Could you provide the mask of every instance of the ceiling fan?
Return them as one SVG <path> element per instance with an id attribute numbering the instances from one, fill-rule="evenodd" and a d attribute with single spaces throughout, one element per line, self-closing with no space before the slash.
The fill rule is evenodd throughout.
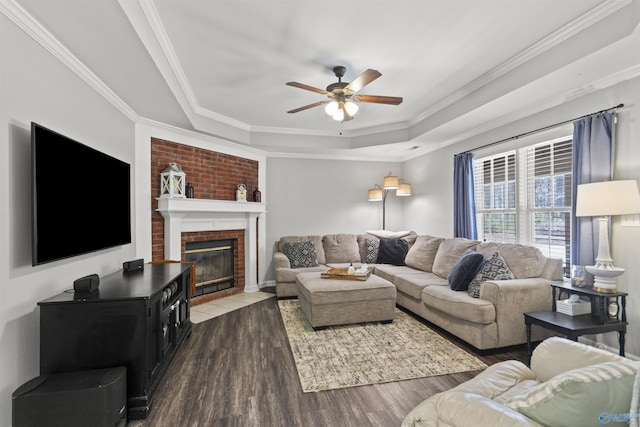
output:
<path id="1" fill-rule="evenodd" d="M 378 70 L 367 69 L 350 83 L 340 81 L 346 71 L 345 66 L 337 66 L 333 68 L 334 75 L 338 78 L 338 82 L 330 84 L 325 90 L 296 82 L 287 82 L 286 85 L 295 87 L 326 95 L 329 99 L 317 102 L 288 111 L 288 113 L 295 113 L 322 105 L 326 104 L 325 111 L 328 114 L 335 120 L 340 122 L 352 120 L 358 109 L 356 102 L 377 103 L 391 105 L 398 105 L 403 102 L 403 97 L 397 97 L 370 95 L 358 95 L 355 93 L 382 75 Z"/>

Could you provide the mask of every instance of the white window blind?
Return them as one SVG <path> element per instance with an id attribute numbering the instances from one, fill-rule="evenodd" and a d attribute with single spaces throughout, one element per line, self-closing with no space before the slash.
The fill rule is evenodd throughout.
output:
<path id="1" fill-rule="evenodd" d="M 572 149 L 572 140 L 551 141 L 474 160 L 476 209 L 479 238 L 485 241 L 508 243 L 519 243 L 538 247 L 546 256 L 563 259 L 567 273 L 570 262 L 570 237 Z"/>

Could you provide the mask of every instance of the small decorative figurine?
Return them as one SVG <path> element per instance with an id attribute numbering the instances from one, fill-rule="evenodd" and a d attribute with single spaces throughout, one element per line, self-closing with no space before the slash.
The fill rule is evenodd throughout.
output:
<path id="1" fill-rule="evenodd" d="M 247 200 L 247 190 L 245 185 L 243 184 L 239 184 L 236 191 L 236 200 L 240 202 L 246 202 Z"/>

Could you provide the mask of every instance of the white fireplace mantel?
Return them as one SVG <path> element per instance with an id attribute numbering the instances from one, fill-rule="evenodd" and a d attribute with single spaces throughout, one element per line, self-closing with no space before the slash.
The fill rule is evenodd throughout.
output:
<path id="1" fill-rule="evenodd" d="M 158 198 L 158 212 L 164 217 L 165 233 L 165 258 L 169 260 L 181 260 L 181 234 L 185 232 L 240 230 L 245 230 L 245 292 L 253 292 L 259 290 L 257 279 L 258 256 L 264 257 L 265 253 L 259 255 L 258 240 L 258 227 L 256 219 L 266 212 L 266 204 L 262 203 L 201 199 L 171 198 Z"/>

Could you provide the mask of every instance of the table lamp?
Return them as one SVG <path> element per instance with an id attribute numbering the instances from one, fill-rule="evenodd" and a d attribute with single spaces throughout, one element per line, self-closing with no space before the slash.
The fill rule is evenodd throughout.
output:
<path id="1" fill-rule="evenodd" d="M 636 180 L 621 180 L 619 181 L 608 181 L 578 185 L 577 189 L 576 212 L 576 217 L 599 216 L 599 245 L 595 265 L 585 267 L 588 272 L 594 275 L 594 290 L 606 293 L 616 293 L 616 277 L 624 273 L 624 269 L 614 266 L 610 253 L 609 234 L 609 216 L 640 213 L 640 195 Z"/>

